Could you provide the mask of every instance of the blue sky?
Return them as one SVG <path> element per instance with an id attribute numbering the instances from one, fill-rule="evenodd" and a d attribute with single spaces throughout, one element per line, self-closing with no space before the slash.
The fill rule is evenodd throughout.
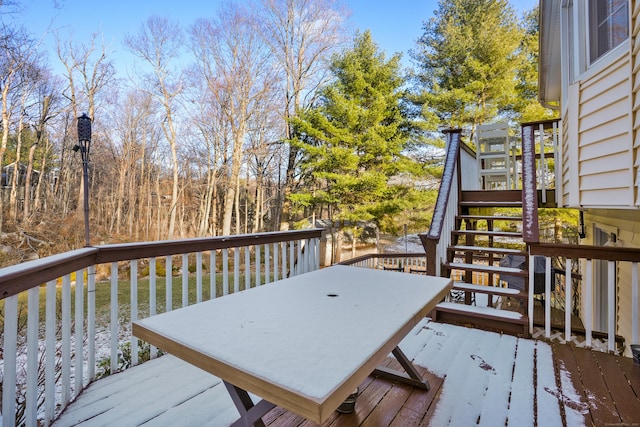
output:
<path id="1" fill-rule="evenodd" d="M 185 27 L 199 17 L 213 16 L 223 0 L 155 0 L 151 1 L 133 0 L 88 1 L 84 0 L 22 0 L 22 11 L 11 18 L 23 23 L 35 37 L 40 37 L 49 29 L 61 29 L 63 36 L 73 32 L 75 41 L 87 38 L 94 32 L 101 33 L 106 43 L 118 59 L 124 50 L 122 43 L 125 34 L 135 33 L 143 22 L 151 15 L 169 16 L 178 19 Z M 397 0 L 393 2 L 378 0 L 343 0 L 352 13 L 350 24 L 351 28 L 363 30 L 370 29 L 375 42 L 389 54 L 402 51 L 403 57 L 407 61 L 407 51 L 413 47 L 415 40 L 422 34 L 422 23 L 431 16 L 438 3 L 437 0 Z M 509 0 L 520 16 L 523 11 L 533 9 L 539 0 Z M 57 61 L 52 50 L 50 56 L 50 63 L 57 69 Z M 48 36 L 45 40 L 46 46 L 53 46 L 52 36 Z"/>

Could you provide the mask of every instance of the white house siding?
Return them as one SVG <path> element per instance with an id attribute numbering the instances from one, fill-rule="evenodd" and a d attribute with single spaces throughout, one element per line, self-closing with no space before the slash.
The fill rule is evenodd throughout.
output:
<path id="1" fill-rule="evenodd" d="M 593 237 L 590 232 L 594 224 L 598 226 L 617 230 L 618 244 L 623 247 L 634 248 L 640 248 L 640 210 L 598 209 L 592 209 L 585 212 L 585 222 L 587 233 L 586 239 L 581 242 L 585 244 L 593 244 Z M 617 284 L 617 326 L 617 334 L 623 336 L 627 345 L 627 355 L 629 355 L 628 346 L 631 342 L 632 334 L 631 303 L 632 299 L 631 280 L 631 263 L 622 262 L 618 264 L 616 280 Z"/>
<path id="2" fill-rule="evenodd" d="M 634 135 L 633 142 L 634 158 L 635 160 L 633 165 L 635 181 L 635 204 L 640 205 L 640 107 L 640 1 L 632 1 L 631 13 L 631 41 L 633 86 L 632 91 L 633 103 L 632 107 L 633 113 L 633 131 Z"/>
<path id="3" fill-rule="evenodd" d="M 578 141 L 578 114 L 579 108 L 575 107 L 579 105 L 579 84 L 569 86 L 567 96 L 568 100 L 563 107 L 562 133 L 562 189 L 563 193 L 561 198 L 563 207 L 579 207 L 580 203 L 579 198 L 579 189 L 578 185 L 579 181 L 578 144 L 575 143 Z"/>
<path id="4" fill-rule="evenodd" d="M 622 55 L 600 71 L 579 82 L 578 152 L 579 172 L 579 204 L 586 207 L 609 206 L 633 206 L 635 202 L 635 176 L 634 171 L 631 104 L 631 67 L 628 55 Z"/>

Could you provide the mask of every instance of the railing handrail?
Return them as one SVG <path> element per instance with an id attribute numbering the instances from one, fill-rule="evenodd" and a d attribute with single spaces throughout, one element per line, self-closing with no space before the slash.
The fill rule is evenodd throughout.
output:
<path id="1" fill-rule="evenodd" d="M 96 258 L 100 247 L 87 247 L 22 263 L 0 269 L 0 287 L 1 293 L 0 300 L 17 294 L 38 285 L 92 265 L 96 264 Z"/>
<path id="2" fill-rule="evenodd" d="M 526 122 L 524 122 L 520 123 L 521 127 L 528 126 L 536 126 L 543 125 L 544 129 L 547 129 L 552 128 L 554 123 L 558 123 L 562 120 L 559 118 L 555 118 L 553 119 L 548 119 L 536 121 Z"/>
<path id="3" fill-rule="evenodd" d="M 101 245 L 83 248 L 7 267 L 0 269 L 0 300 L 12 296 L 36 286 L 93 265 L 112 262 L 174 255 L 186 253 L 273 243 L 285 240 L 316 238 L 320 237 L 322 229 L 301 230 L 198 238 L 189 239 Z"/>
<path id="4" fill-rule="evenodd" d="M 459 157 L 461 129 L 444 131 L 447 135 L 448 143 L 444 168 L 440 187 L 432 216 L 432 221 L 429 230 L 424 237 L 431 240 L 439 241 L 441 237 L 445 218 L 445 214 L 448 208 L 448 204 L 449 196 L 452 186 L 453 179 L 459 179 L 455 175 L 457 163 Z"/>
<path id="5" fill-rule="evenodd" d="M 447 150 L 442 178 L 432 217 L 431 224 L 428 232 L 419 235 L 426 253 L 427 261 L 427 274 L 432 275 L 439 275 L 439 265 L 440 259 L 438 254 L 439 248 L 442 256 L 442 247 L 444 244 L 441 240 L 445 224 L 450 224 L 451 216 L 449 213 L 449 202 L 452 196 L 452 189 L 455 188 L 457 192 L 455 195 L 455 208 L 457 213 L 457 204 L 461 190 L 460 161 L 461 129 L 445 131 L 447 142 Z"/>
<path id="6" fill-rule="evenodd" d="M 530 255 L 536 255 L 553 257 L 554 256 L 560 256 L 564 258 L 577 258 L 592 259 L 612 261 L 640 262 L 640 250 L 636 248 L 629 248 L 610 246 L 576 245 L 548 243 L 533 243 L 529 245 L 529 251 Z"/>
<path id="7" fill-rule="evenodd" d="M 336 264 L 341 265 L 351 265 L 359 263 L 370 259 L 385 258 L 407 258 L 426 257 L 426 254 L 424 252 L 420 253 L 408 253 L 404 252 L 402 253 L 385 253 L 369 254 L 363 255 L 343 261 Z"/>

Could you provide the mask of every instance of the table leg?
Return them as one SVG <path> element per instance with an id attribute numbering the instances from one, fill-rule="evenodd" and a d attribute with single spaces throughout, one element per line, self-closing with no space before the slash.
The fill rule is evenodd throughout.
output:
<path id="1" fill-rule="evenodd" d="M 429 390 L 430 386 L 427 380 L 423 378 L 412 363 L 402 351 L 399 347 L 395 347 L 392 353 L 398 361 L 405 371 L 405 373 L 385 367 L 381 366 L 374 370 L 373 374 L 411 385 L 418 388 Z"/>
<path id="2" fill-rule="evenodd" d="M 234 427 L 266 427 L 261 418 L 268 412 L 276 406 L 266 400 L 262 400 L 255 405 L 247 392 L 225 381 L 223 381 L 237 409 L 241 417 L 230 426 Z"/>

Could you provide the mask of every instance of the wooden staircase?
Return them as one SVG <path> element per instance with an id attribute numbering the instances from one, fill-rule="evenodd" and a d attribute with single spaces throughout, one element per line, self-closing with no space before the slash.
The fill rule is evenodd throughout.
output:
<path id="1" fill-rule="evenodd" d="M 433 315 L 437 321 L 470 325 L 520 336 L 528 336 L 528 318 L 526 312 L 528 293 L 528 273 L 526 247 L 522 233 L 522 192 L 517 190 L 507 190 L 489 191 L 461 191 L 455 228 L 451 233 L 451 243 L 448 247 L 446 261 L 441 264 L 442 275 L 454 278 L 454 286 L 448 299 L 437 306 Z M 515 267 L 502 265 L 500 261 L 514 261 L 505 257 L 515 258 L 524 263 Z"/>

